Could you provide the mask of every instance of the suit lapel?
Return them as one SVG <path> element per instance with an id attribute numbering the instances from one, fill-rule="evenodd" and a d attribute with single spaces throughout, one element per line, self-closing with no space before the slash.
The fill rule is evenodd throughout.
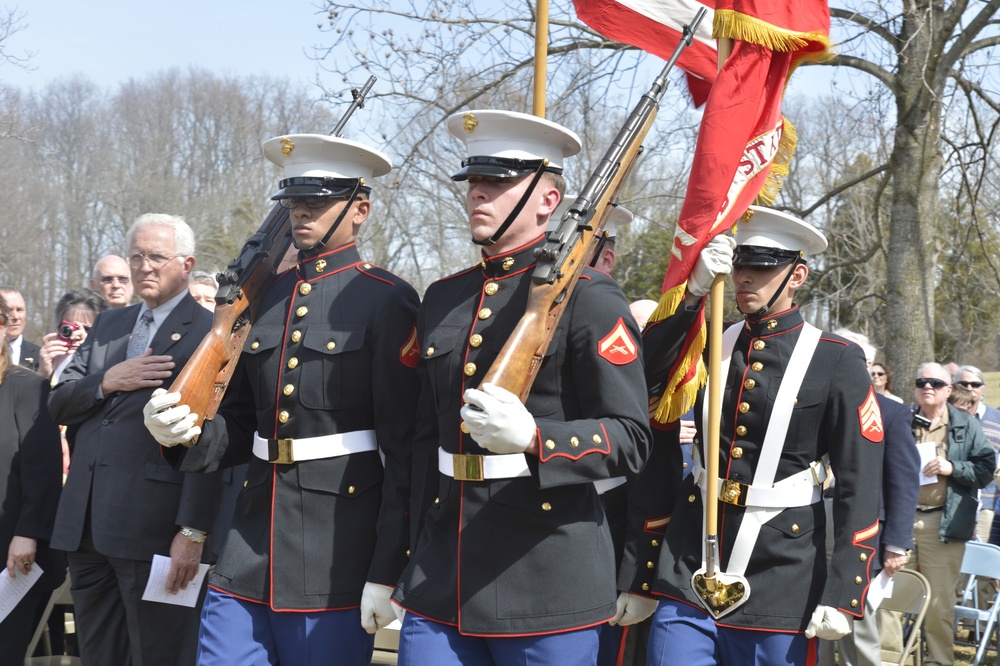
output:
<path id="1" fill-rule="evenodd" d="M 125 360 L 129 340 L 137 318 L 141 305 L 134 305 L 126 307 L 116 323 L 116 330 L 110 331 L 104 366 L 105 370 Z"/>
<path id="2" fill-rule="evenodd" d="M 193 307 L 200 307 L 188 293 L 184 298 L 178 303 L 159 328 L 150 345 L 154 355 L 164 355 L 170 353 L 170 349 L 187 335 L 194 315 Z"/>

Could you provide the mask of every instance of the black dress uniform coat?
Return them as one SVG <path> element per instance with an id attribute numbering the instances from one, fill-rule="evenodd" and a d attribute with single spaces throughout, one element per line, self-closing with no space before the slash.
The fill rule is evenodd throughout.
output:
<path id="1" fill-rule="evenodd" d="M 426 470 L 429 505 L 412 557 L 393 598 L 410 611 L 439 622 L 456 625 L 462 634 L 491 636 L 551 633 L 589 626 L 609 620 L 615 612 L 614 554 L 607 522 L 592 481 L 638 471 L 647 455 L 650 439 L 637 328 L 618 285 L 607 275 L 588 269 L 576 287 L 525 404 L 538 428 L 539 457 L 526 456 L 531 476 L 475 481 L 458 481 L 437 471 L 437 452 L 491 455 L 460 429 L 464 389 L 477 387 L 523 314 L 539 241 L 484 261 L 479 265 L 434 283 L 427 291 L 419 316 L 421 400 L 418 416 L 415 477 Z"/>
<path id="2" fill-rule="evenodd" d="M 761 528 L 745 573 L 752 591 L 746 603 L 718 620 L 719 625 L 777 631 L 804 631 L 816 606 L 823 604 L 857 617 L 862 615 L 872 567 L 875 562 L 884 433 L 861 348 L 831 334 L 823 333 L 800 386 L 777 468 L 775 482 L 796 474 L 828 453 L 837 480 L 834 492 L 835 545 L 829 569 L 826 563 L 824 502 L 784 509 Z M 745 321 L 734 348 L 723 395 L 720 443 L 720 478 L 751 484 L 778 388 L 803 324 L 798 308 L 779 314 Z M 647 481 L 630 495 L 631 533 L 619 584 L 634 593 L 664 595 L 705 610 L 691 584 L 692 575 L 702 566 L 704 548 L 702 496 L 692 475 L 685 478 L 672 511 L 664 502 L 671 495 Z M 682 308 L 675 316 L 645 329 L 644 347 L 647 354 L 675 354 L 671 342 L 694 315 Z M 722 572 L 726 570 L 745 508 L 719 502 L 719 556 Z M 699 433 L 705 432 L 702 422 L 702 395 L 695 409 Z M 646 362 L 659 368 L 669 365 L 669 359 L 657 358 Z M 647 468 L 642 475 L 656 474 L 656 468 Z"/>
<path id="3" fill-rule="evenodd" d="M 245 486 L 237 500 L 226 545 L 208 584 L 243 599 L 269 604 L 273 610 L 325 610 L 358 607 L 365 581 L 394 585 L 405 564 L 408 541 L 410 453 L 417 392 L 415 330 L 418 296 L 411 286 L 393 274 L 361 260 L 354 244 L 300 261 L 297 268 L 278 275 L 265 294 L 223 403 L 193 448 L 174 447 L 163 451 L 181 470 L 207 470 L 249 462 Z M 385 467 L 377 450 L 289 464 L 269 463 L 251 454 L 254 431 L 266 438 L 304 438 L 374 429 Z"/>

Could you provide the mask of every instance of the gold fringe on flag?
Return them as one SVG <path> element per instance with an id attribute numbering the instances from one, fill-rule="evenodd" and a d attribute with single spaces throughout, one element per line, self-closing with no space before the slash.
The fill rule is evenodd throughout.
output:
<path id="1" fill-rule="evenodd" d="M 723 37 L 757 44 L 774 51 L 782 52 L 801 51 L 813 43 L 821 45 L 823 51 L 829 48 L 829 36 L 821 32 L 795 32 L 775 26 L 755 17 L 732 10 L 716 10 L 714 14 L 713 37 L 717 39 Z"/>
<path id="2" fill-rule="evenodd" d="M 681 364 L 677 371 L 672 374 L 671 380 L 659 401 L 653 417 L 658 423 L 667 423 L 677 421 L 693 407 L 697 397 L 698 391 L 706 385 L 708 374 L 701 353 L 705 346 L 707 338 L 707 327 L 703 321 L 694 341 L 681 360 Z M 692 361 L 697 364 L 695 376 L 685 383 L 680 384 L 680 379 L 686 376 L 690 370 Z"/>
<path id="3" fill-rule="evenodd" d="M 755 201 L 757 205 L 770 206 L 775 202 L 783 184 L 784 178 L 788 176 L 790 162 L 794 156 L 797 144 L 797 131 L 794 125 L 787 118 L 783 117 L 782 133 L 777 150 L 767 177 Z"/>

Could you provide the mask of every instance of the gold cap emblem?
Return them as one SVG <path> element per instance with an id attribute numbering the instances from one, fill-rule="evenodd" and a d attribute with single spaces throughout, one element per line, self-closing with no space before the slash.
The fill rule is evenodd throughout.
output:
<path id="1" fill-rule="evenodd" d="M 281 148 L 280 149 L 283 155 L 287 157 L 290 156 L 294 149 L 294 143 L 290 138 L 284 137 L 280 139 Z"/>
<path id="2" fill-rule="evenodd" d="M 317 273 L 322 273 L 325 269 L 328 263 L 323 259 L 319 259 L 315 264 L 315 269 Z"/>
<path id="3" fill-rule="evenodd" d="M 478 121 L 474 115 L 470 113 L 466 113 L 463 117 L 464 120 L 463 125 L 463 129 L 468 133 L 472 133 L 478 125 Z"/>

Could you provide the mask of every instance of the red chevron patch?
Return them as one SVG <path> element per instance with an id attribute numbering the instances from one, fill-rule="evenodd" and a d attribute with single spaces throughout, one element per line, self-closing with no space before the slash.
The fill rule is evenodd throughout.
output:
<path id="1" fill-rule="evenodd" d="M 410 335 L 400 351 L 400 361 L 409 368 L 415 368 L 418 359 L 420 355 L 417 340 L 417 334 L 415 324 Z"/>
<path id="2" fill-rule="evenodd" d="M 870 388 L 866 400 L 858 409 L 861 434 L 870 441 L 877 443 L 882 442 L 884 437 L 884 430 L 879 406 L 873 388 Z"/>
<path id="3" fill-rule="evenodd" d="M 637 359 L 638 346 L 631 338 L 621 316 L 617 323 L 610 333 L 598 343 L 598 352 L 600 356 L 615 365 L 625 365 Z"/>

